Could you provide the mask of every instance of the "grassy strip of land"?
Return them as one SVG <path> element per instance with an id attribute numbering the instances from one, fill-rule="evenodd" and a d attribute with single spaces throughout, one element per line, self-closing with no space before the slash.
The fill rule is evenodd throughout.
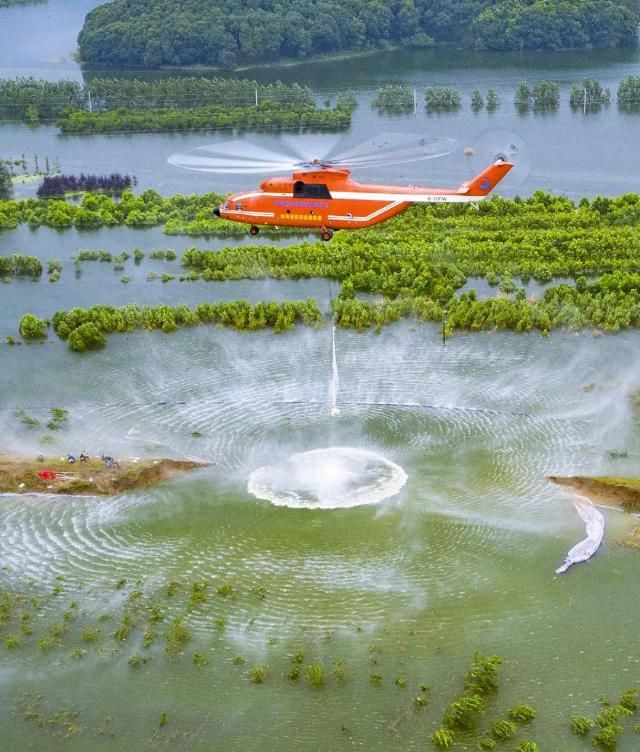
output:
<path id="1" fill-rule="evenodd" d="M 0 455 L 0 493 L 51 493 L 67 495 L 79 494 L 86 495 L 111 495 L 125 491 L 155 485 L 176 474 L 206 466 L 206 464 L 192 461 L 160 459 L 123 460 L 109 464 L 97 458 L 71 464 L 64 458 L 47 457 L 38 461 L 29 458 L 7 455 Z M 41 471 L 52 471 L 55 477 L 42 478 L 37 474 Z"/>

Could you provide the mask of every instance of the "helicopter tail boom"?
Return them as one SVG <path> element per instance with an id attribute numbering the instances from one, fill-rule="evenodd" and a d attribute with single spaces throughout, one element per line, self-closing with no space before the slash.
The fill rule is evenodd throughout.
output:
<path id="1" fill-rule="evenodd" d="M 467 196 L 471 196 L 480 198 L 485 196 L 492 191 L 495 187 L 508 173 L 514 167 L 513 163 L 498 159 L 492 164 L 472 179 L 464 183 L 458 188 L 457 193 Z"/>

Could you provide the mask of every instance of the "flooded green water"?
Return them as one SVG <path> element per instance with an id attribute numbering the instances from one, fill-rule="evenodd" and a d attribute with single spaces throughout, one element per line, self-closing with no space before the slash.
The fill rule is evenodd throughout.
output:
<path id="1" fill-rule="evenodd" d="M 70 411 L 70 426 L 54 440 L 53 451 L 191 457 L 216 462 L 215 466 L 155 488 L 106 500 L 5 496 L 0 504 L 2 587 L 42 596 L 42 611 L 32 615 L 33 632 L 18 649 L 4 650 L 2 724 L 12 748 L 141 749 L 161 741 L 189 749 L 244 749 L 323 748 L 422 749 L 476 650 L 499 653 L 506 660 L 500 694 L 486 715 L 492 719 L 516 701 L 526 701 L 539 711 L 531 736 L 546 749 L 580 749 L 566 726 L 572 713 L 594 713 L 596 697 L 634 685 L 638 679 L 638 609 L 631 595 L 640 564 L 637 552 L 614 544 L 633 521 L 607 510 L 605 544 L 594 560 L 556 578 L 552 572 L 585 531 L 568 497 L 544 479 L 549 473 L 635 472 L 638 428 L 626 395 L 637 377 L 637 335 L 627 334 L 598 340 L 561 334 L 550 339 L 515 335 L 455 337 L 444 350 L 433 327 L 396 326 L 379 336 L 337 332 L 340 418 L 329 416 L 330 331 L 245 335 L 206 329 L 172 335 L 115 336 L 106 351 L 78 358 L 60 344 L 3 349 L 0 370 L 3 387 L 2 435 L 15 449 L 36 453 L 45 429 L 20 427 L 11 410 L 21 406 L 44 421 L 49 405 L 65 405 Z M 274 506 L 249 495 L 246 484 L 252 471 L 300 452 L 334 446 L 371 450 L 400 465 L 409 476 L 401 492 L 375 506 L 317 511 Z M 50 718 L 61 710 L 78 710 L 80 731 L 66 739 L 25 719 L 19 701 L 24 692 L 43 692 L 40 712 Z M 162 639 L 146 650 L 141 644 L 152 602 L 160 605 L 164 619 L 154 626 L 162 636 L 177 616 L 184 616 L 192 638 L 174 657 L 166 656 Z M 328 678 L 321 690 L 284 678 L 296 653 L 304 654 L 303 666 L 320 660 Z M 46 650 L 37 646 L 75 600 L 78 615 Z M 189 591 L 195 581 L 209 583 L 208 601 L 188 611 Z M 127 607 L 136 623 L 125 642 L 112 638 Z M 427 709 L 413 712 L 412 700 L 422 683 L 433 687 Z M 265 684 L 253 685 L 246 674 L 257 663 L 268 667 Z M 331 674 L 341 658 L 349 676 L 343 687 Z M 97 643 L 82 642 L 85 629 L 100 628 Z M 139 653 L 150 661 L 134 669 L 126 661 Z M 610 449 L 631 451 L 628 459 L 611 460 Z M 233 586 L 231 599 L 215 593 L 224 582 Z M 195 667 L 192 653 L 207 655 L 208 665 Z M 175 597 L 165 595 L 170 580 L 181 583 Z M 628 733 L 618 748 L 632 751 L 633 739 Z M 115 736 L 100 736 L 106 717 Z M 157 726 L 163 711 L 171 718 L 166 727 Z"/>
<path id="2" fill-rule="evenodd" d="M 379 335 L 337 331 L 338 416 L 331 417 L 332 343 L 329 321 L 320 330 L 244 334 L 211 328 L 114 336 L 104 351 L 79 357 L 53 336 L 45 345 L 0 346 L 0 448 L 19 452 L 192 458 L 216 464 L 153 488 L 102 499 L 37 497 L 16 493 L 0 497 L 0 592 L 19 594 L 0 635 L 0 736 L 3 750 L 252 750 L 425 750 L 447 704 L 458 694 L 475 650 L 503 656 L 499 694 L 482 718 L 482 729 L 517 701 L 533 705 L 539 717 L 515 739 L 535 739 L 543 751 L 592 749 L 569 731 L 571 715 L 598 713 L 597 698 L 639 685 L 639 606 L 635 591 L 640 555 L 616 542 L 636 523 L 633 518 L 605 509 L 605 540 L 596 557 L 557 578 L 553 571 L 585 533 L 569 495 L 546 480 L 547 474 L 637 474 L 639 425 L 629 394 L 640 386 L 639 335 L 457 335 L 443 347 L 437 327 L 407 324 L 389 326 Z M 565 100 L 558 114 L 516 116 L 509 97 L 519 79 L 554 78 L 564 86 L 591 74 L 609 84 L 637 70 L 637 50 L 596 55 L 478 57 L 456 52 L 392 53 L 352 61 L 256 71 L 261 80 L 302 78 L 318 92 L 354 86 L 361 103 L 346 141 L 356 143 L 382 127 L 452 136 L 463 143 L 488 127 L 509 127 L 527 140 L 534 159 L 524 191 L 540 187 L 576 195 L 636 191 L 640 152 L 635 146 L 639 118 L 610 109 L 591 116 L 571 113 Z M 194 283 L 147 281 L 148 273 L 180 274 L 179 262 L 149 260 L 152 248 L 220 247 L 250 240 L 168 238 L 158 229 L 114 228 L 91 232 L 18 229 L 0 234 L 0 255 L 23 251 L 65 263 L 60 283 L 14 281 L 0 287 L 0 342 L 28 309 L 41 316 L 76 305 L 315 297 L 327 311 L 330 290 L 325 280 Z M 59 156 L 66 172 L 127 170 L 163 193 L 234 188 L 168 167 L 166 157 L 215 137 L 199 134 L 62 138 L 51 128 L 1 124 L 1 153 Z M 89 3 L 49 3 L 0 14 L 0 75 L 82 75 L 67 53 Z M 359 487 L 361 452 L 373 452 L 406 472 L 406 484 L 378 503 L 349 508 L 311 509 L 276 505 L 249 493 L 248 482 L 264 466 L 292 467 L 292 455 L 330 448 L 316 468 L 278 476 L 277 500 L 312 484 L 319 497 Z M 382 81 L 401 80 L 499 88 L 506 101 L 496 114 L 380 119 L 367 106 L 373 90 Z M 138 246 L 148 254 L 138 267 L 129 259 L 123 272 L 87 261 L 77 277 L 70 257 L 81 247 L 130 252 Z M 28 22 L 51 39 L 58 23 L 69 31 L 49 47 L 24 41 L 11 56 L 3 42 Z M 446 185 L 467 177 L 462 153 L 429 163 L 429 176 Z M 58 432 L 44 428 L 54 405 L 69 409 L 69 425 Z M 368 470 L 372 501 L 382 496 L 389 470 Z M 315 662 L 324 666 L 324 687 L 310 687 L 305 670 Z M 622 752 L 638 749 L 632 720 L 617 747 Z M 14 414 L 25 408 L 41 425 L 29 429 Z M 257 664 L 267 668 L 263 684 L 248 675 Z M 182 618 L 187 634 L 176 643 L 175 621 Z M 389 178 L 414 181 L 407 170 Z M 455 749 L 475 748 L 464 737 Z M 299 664 L 300 680 L 286 678 Z"/>

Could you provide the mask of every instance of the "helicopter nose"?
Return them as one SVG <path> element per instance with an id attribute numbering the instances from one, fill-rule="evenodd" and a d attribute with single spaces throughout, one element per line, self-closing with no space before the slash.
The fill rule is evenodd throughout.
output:
<path id="1" fill-rule="evenodd" d="M 214 214 L 218 217 L 220 217 L 220 208 L 218 207 L 216 207 L 213 211 Z"/>

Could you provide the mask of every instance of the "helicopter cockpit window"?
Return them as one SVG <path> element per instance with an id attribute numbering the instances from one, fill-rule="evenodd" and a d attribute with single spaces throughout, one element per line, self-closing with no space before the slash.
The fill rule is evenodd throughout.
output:
<path id="1" fill-rule="evenodd" d="M 293 188 L 293 193 L 294 197 L 303 198 L 321 198 L 330 199 L 331 195 L 326 185 L 322 184 L 310 183 L 308 184 L 300 180 L 294 183 Z"/>

